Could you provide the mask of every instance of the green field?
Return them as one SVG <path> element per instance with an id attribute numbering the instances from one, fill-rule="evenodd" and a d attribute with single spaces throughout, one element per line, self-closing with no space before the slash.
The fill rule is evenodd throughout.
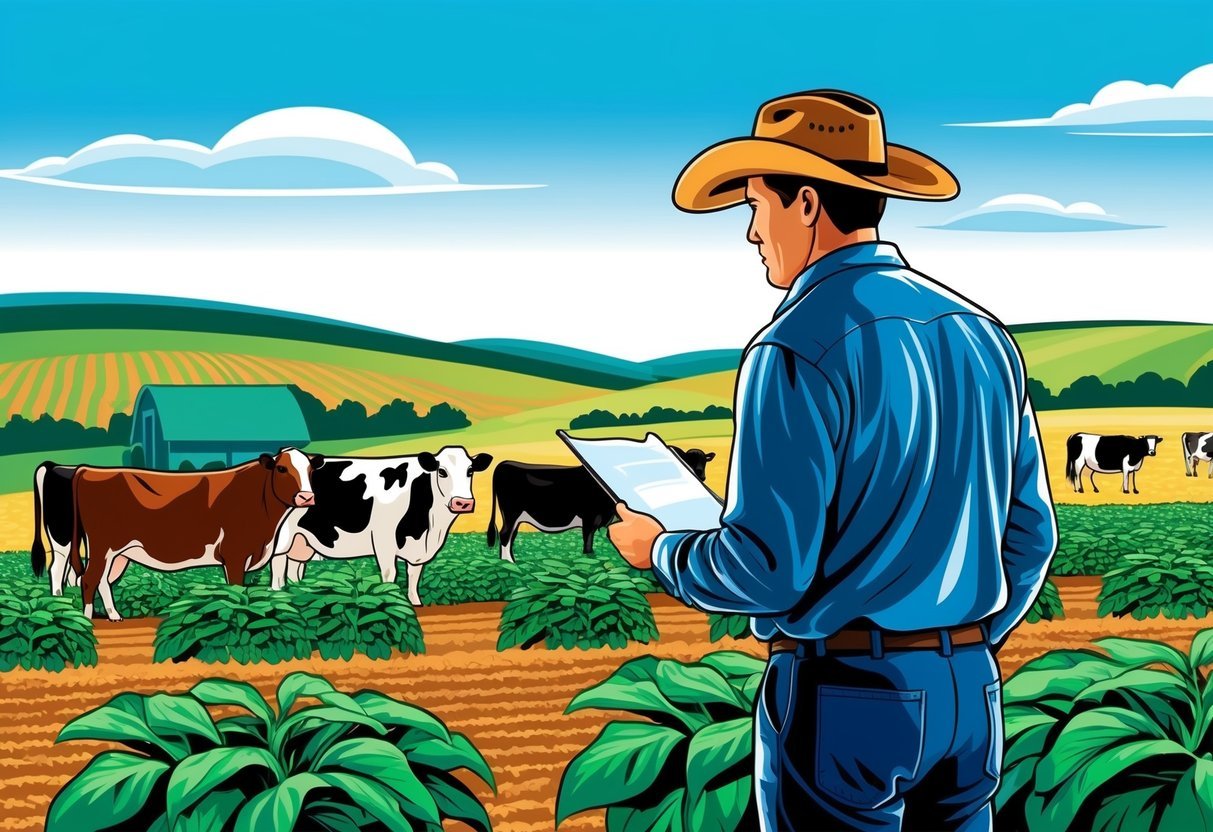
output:
<path id="1" fill-rule="evenodd" d="M 1135 379 L 1147 371 L 1186 382 L 1195 370 L 1213 359 L 1213 326 L 1193 324 L 1116 324 L 1090 325 L 1076 324 L 1062 328 L 1025 331 L 1012 327 L 1015 337 L 1024 353 L 1030 376 L 1041 381 L 1056 394 L 1082 375 L 1095 375 L 1108 384 Z"/>

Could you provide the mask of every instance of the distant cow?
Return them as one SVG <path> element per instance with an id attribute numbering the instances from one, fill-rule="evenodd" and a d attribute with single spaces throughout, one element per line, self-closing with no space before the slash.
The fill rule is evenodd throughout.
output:
<path id="1" fill-rule="evenodd" d="M 1181 443 L 1185 461 L 1185 471 L 1187 476 L 1196 477 L 1198 462 L 1213 463 L 1213 432 L 1206 433 L 1196 432 L 1183 432 L 1181 436 Z M 1208 478 L 1213 478 L 1213 464 L 1209 464 Z"/>
<path id="2" fill-rule="evenodd" d="M 1122 492 L 1128 494 L 1131 479 L 1134 493 L 1139 493 L 1136 484 L 1136 474 L 1146 456 L 1155 456 L 1157 444 L 1162 441 L 1161 437 L 1154 435 L 1136 437 L 1123 435 L 1112 435 L 1106 436 L 1078 432 L 1067 439 L 1067 453 L 1066 476 L 1077 493 L 1083 493 L 1082 473 L 1085 468 L 1089 468 L 1092 488 L 1098 494 L 1094 479 L 1094 473 L 1122 473 Z"/>
<path id="3" fill-rule="evenodd" d="M 113 601 L 109 570 L 117 558 L 126 558 L 158 571 L 174 571 L 195 566 L 222 565 L 229 584 L 242 585 L 246 572 L 261 567 L 270 557 L 275 534 L 290 508 L 315 505 L 311 482 L 313 471 L 322 467 L 325 458 L 289 448 L 236 467 L 212 472 L 174 473 L 127 468 L 78 467 L 72 479 L 73 515 L 69 562 L 81 579 L 85 615 L 91 618 L 95 594 L 99 589 L 109 620 L 121 620 Z M 83 568 L 80 548 L 85 528 L 89 551 L 88 566 Z"/>
<path id="4" fill-rule="evenodd" d="M 492 548 L 497 542 L 496 512 L 499 506 L 502 515 L 500 556 L 505 560 L 513 562 L 512 546 L 521 523 L 528 523 L 543 532 L 556 533 L 578 528 L 582 530 L 584 554 L 592 553 L 594 533 L 615 519 L 615 502 L 583 466 L 544 465 L 503 460 L 493 474 L 493 507 L 487 534 L 487 545 Z M 685 450 L 671 447 L 702 482 L 706 477 L 706 466 L 716 454 L 696 449 Z"/>
<path id="5" fill-rule="evenodd" d="M 302 578 L 303 564 L 316 553 L 330 559 L 375 555 L 383 581 L 395 582 L 398 559 L 407 562 L 409 599 L 415 605 L 421 605 L 418 589 L 423 566 L 437 556 L 456 517 L 474 511 L 473 475 L 489 467 L 493 457 L 484 453 L 471 457 L 463 446 L 442 448 L 437 454 L 381 458 L 331 457 L 313 479 L 316 492 L 316 506 L 302 511 L 292 511 L 278 534 L 271 565 L 272 587 L 280 590 L 288 580 Z"/>

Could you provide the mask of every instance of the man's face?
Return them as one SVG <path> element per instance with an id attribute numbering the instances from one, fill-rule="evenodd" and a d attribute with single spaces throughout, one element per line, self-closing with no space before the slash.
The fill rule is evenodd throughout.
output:
<path id="1" fill-rule="evenodd" d="M 816 194 L 805 188 L 786 208 L 779 195 L 765 185 L 760 177 L 751 177 L 747 180 L 746 201 L 753 213 L 746 238 L 757 247 L 767 270 L 768 283 L 778 288 L 787 289 L 808 264 L 814 241 L 814 232 Z M 811 202 L 807 203 L 803 196 L 806 189 L 811 196 Z"/>

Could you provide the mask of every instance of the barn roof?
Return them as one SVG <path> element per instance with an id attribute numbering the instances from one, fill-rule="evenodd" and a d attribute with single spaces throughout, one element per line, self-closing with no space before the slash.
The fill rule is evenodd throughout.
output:
<path id="1" fill-rule="evenodd" d="M 144 385 L 135 402 L 135 414 L 150 406 L 157 412 L 164 438 L 168 441 L 262 442 L 300 444 L 311 441 L 298 401 L 285 385 Z"/>

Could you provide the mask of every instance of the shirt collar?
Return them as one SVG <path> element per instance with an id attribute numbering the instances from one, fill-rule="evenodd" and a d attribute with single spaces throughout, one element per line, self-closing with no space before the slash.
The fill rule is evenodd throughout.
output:
<path id="1" fill-rule="evenodd" d="M 778 317 L 819 283 L 840 272 L 860 266 L 907 268 L 906 264 L 897 246 L 888 242 L 863 242 L 842 247 L 827 254 L 812 264 L 794 280 L 774 316 Z"/>

